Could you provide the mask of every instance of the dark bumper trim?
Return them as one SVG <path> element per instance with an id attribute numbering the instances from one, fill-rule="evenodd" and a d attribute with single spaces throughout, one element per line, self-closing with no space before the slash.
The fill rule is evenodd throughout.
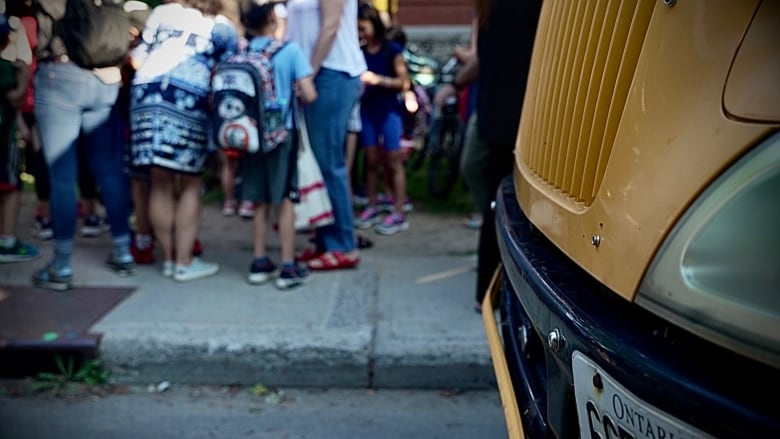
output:
<path id="1" fill-rule="evenodd" d="M 760 391 L 770 396 L 780 391 L 780 374 L 777 370 L 737 355 L 686 332 L 616 295 L 575 265 L 529 222 L 516 202 L 512 176 L 502 182 L 497 195 L 496 218 L 498 238 L 504 270 L 504 298 L 501 309 L 508 329 L 527 318 L 535 339 L 545 340 L 550 331 L 557 328 L 566 335 L 566 345 L 557 353 L 543 343 L 543 354 L 532 364 L 525 360 L 520 346 L 505 346 L 511 374 L 524 380 L 513 380 L 525 427 L 543 424 L 559 437 L 577 436 L 571 365 L 571 356 L 574 350 L 582 351 L 643 400 L 696 427 L 720 437 L 780 437 L 780 418 L 773 403 L 759 401 L 754 395 Z M 523 407 L 543 406 L 546 410 L 524 411 Z M 505 336 L 505 344 L 518 342 Z M 518 304 L 518 309 L 513 311 L 512 301 Z M 542 395 L 535 389 L 546 389 Z"/>

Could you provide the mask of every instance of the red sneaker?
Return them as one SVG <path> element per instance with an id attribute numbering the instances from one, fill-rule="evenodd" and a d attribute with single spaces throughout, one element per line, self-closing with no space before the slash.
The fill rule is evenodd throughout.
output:
<path id="1" fill-rule="evenodd" d="M 147 265 L 155 264 L 154 246 L 152 242 L 147 248 L 143 249 L 138 248 L 134 239 L 133 240 L 130 247 L 130 251 L 136 263 L 136 264 Z"/>

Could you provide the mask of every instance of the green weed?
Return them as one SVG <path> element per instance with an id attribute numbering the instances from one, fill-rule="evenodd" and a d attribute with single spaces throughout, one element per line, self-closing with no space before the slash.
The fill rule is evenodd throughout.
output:
<path id="1" fill-rule="evenodd" d="M 110 372 L 104 369 L 100 360 L 96 359 L 87 360 L 78 368 L 75 367 L 75 360 L 73 356 L 69 356 L 64 361 L 61 355 L 55 355 L 55 364 L 59 373 L 45 372 L 38 373 L 32 385 L 33 390 L 39 392 L 50 391 L 54 396 L 59 396 L 69 392 L 75 387 L 94 387 L 108 383 Z"/>

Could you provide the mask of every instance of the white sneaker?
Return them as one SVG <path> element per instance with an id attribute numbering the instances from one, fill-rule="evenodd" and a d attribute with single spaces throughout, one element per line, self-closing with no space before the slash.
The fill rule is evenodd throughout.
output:
<path id="1" fill-rule="evenodd" d="M 187 266 L 176 265 L 176 266 L 173 276 L 174 280 L 181 282 L 199 279 L 213 275 L 218 272 L 220 267 L 217 263 L 206 262 L 198 258 L 193 258 L 191 264 Z"/>
<path id="2" fill-rule="evenodd" d="M 164 261 L 162 267 L 162 272 L 163 276 L 170 278 L 173 277 L 175 270 L 175 265 L 174 261 L 170 260 L 168 261 Z"/>
<path id="3" fill-rule="evenodd" d="M 246 219 L 253 219 L 255 214 L 256 206 L 252 201 L 242 201 L 238 209 L 238 214 L 241 218 Z"/>

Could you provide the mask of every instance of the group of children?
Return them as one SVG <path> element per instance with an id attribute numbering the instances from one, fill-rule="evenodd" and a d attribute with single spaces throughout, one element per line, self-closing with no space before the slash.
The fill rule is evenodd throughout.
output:
<path id="1" fill-rule="evenodd" d="M 409 79 L 400 47 L 388 40 L 385 26 L 377 10 L 370 5 L 360 4 L 358 29 L 368 69 L 360 78 L 363 85 L 363 96 L 360 103 L 360 127 L 358 135 L 365 155 L 366 188 L 370 205 L 359 214 L 355 222 L 358 228 L 375 226 L 378 233 L 390 235 L 409 228 L 405 213 L 409 211 L 404 167 L 400 151 L 402 101 L 397 98 L 401 92 L 409 89 Z M 294 147 L 291 140 L 270 154 L 258 153 L 245 155 L 240 158 L 222 153 L 221 157 L 224 164 L 223 187 L 227 196 L 223 211 L 225 215 L 238 214 L 253 221 L 253 257 L 248 276 L 249 283 L 263 283 L 275 277 L 277 287 L 285 289 L 300 285 L 308 279 L 308 270 L 296 260 L 294 249 L 294 208 L 290 193 L 295 167 L 282 164 L 294 157 L 290 152 Z M 0 87 L 3 91 L 3 110 L 0 120 L 4 138 L 2 153 L 7 166 L 0 175 L 3 214 L 0 218 L 0 263 L 33 259 L 39 255 L 38 249 L 17 239 L 15 233 L 15 210 L 9 206 L 18 206 L 21 183 L 18 179 L 20 169 L 17 144 L 12 141 L 13 124 L 29 80 L 30 67 L 21 63 L 1 62 L 0 67 Z M 304 104 L 313 101 L 317 95 L 312 79 L 313 70 L 296 44 L 286 44 L 273 58 L 277 95 L 287 100 L 297 100 Z M 148 167 L 129 166 L 132 198 L 135 216 L 135 232 L 130 250 L 136 263 L 154 263 L 153 248 L 154 237 L 150 209 Z M 282 16 L 277 16 L 278 6 L 275 2 L 247 0 L 240 3 L 240 21 L 246 32 L 245 50 L 260 50 L 277 36 Z M 177 274 L 178 267 L 166 252 L 163 267 L 164 274 L 181 282 L 216 274 L 219 265 L 201 262 L 203 270 Z M 280 267 L 273 263 L 266 253 L 266 236 L 272 209 L 278 210 L 277 225 L 281 243 Z M 385 192 L 395 201 L 382 218 L 381 202 L 377 188 L 381 164 L 385 165 Z M 238 203 L 230 195 L 236 174 L 240 178 L 243 203 Z M 0 25 L 0 43 L 7 45 L 11 29 L 3 16 Z M 131 34 L 138 42 L 144 25 L 136 25 Z M 291 111 L 286 117 L 286 128 L 294 130 Z M 118 99 L 126 98 L 132 87 L 125 86 Z M 196 247 L 191 254 L 200 253 Z M 70 275 L 66 287 L 70 287 Z"/>
<path id="2" fill-rule="evenodd" d="M 19 171 L 21 165 L 22 155 L 16 141 L 17 133 L 16 129 L 17 119 L 26 95 L 29 78 L 29 62 L 24 62 L 24 55 L 18 54 L 15 46 L 11 46 L 13 29 L 8 19 L 3 12 L 0 16 L 0 51 L 5 55 L 9 49 L 13 56 L 3 56 L 0 60 L 0 157 L 2 161 L 0 168 L 0 262 L 14 262 L 31 260 L 39 257 L 39 251 L 36 247 L 17 238 L 16 233 L 16 224 L 22 184 Z"/>
<path id="3" fill-rule="evenodd" d="M 365 203 L 356 206 L 359 210 L 355 219 L 356 229 L 367 229 L 374 227 L 378 234 L 391 235 L 407 229 L 409 225 L 406 214 L 413 209 L 406 194 L 406 178 L 401 144 L 403 129 L 404 100 L 401 96 L 411 88 L 409 77 L 401 46 L 390 38 L 390 31 L 377 8 L 365 1 L 360 4 L 358 11 L 358 29 L 361 45 L 368 69 L 361 77 L 363 92 L 351 115 L 345 148 L 347 169 L 357 166 L 355 157 L 359 155 L 363 157 L 362 174 L 352 189 L 366 194 Z M 220 180 L 224 198 L 221 212 L 226 216 L 239 216 L 245 219 L 254 219 L 256 206 L 245 198 L 240 200 L 236 188 L 244 185 L 240 170 L 242 166 L 239 155 L 230 151 L 223 151 L 219 154 L 221 159 Z M 369 247 L 371 241 L 358 235 L 359 247 Z M 384 193 L 380 192 L 380 176 L 383 176 Z"/>

